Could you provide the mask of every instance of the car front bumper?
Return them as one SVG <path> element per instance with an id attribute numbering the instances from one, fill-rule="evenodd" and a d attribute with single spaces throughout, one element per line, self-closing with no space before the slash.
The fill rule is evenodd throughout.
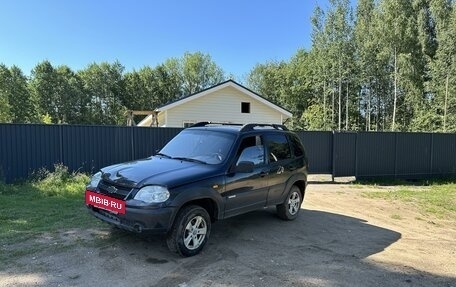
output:
<path id="1" fill-rule="evenodd" d="M 137 233 L 165 234 L 171 228 L 176 208 L 171 207 L 152 209 L 145 209 L 126 207 L 126 214 L 117 214 L 88 205 L 87 206 L 90 214 L 103 221 L 119 228 L 129 231 Z"/>

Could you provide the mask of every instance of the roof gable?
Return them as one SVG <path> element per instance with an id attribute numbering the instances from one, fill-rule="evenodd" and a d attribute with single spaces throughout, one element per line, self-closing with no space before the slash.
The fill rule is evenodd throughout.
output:
<path id="1" fill-rule="evenodd" d="M 291 112 L 275 104 L 256 93 L 247 88 L 232 80 L 228 80 L 219 84 L 206 89 L 178 100 L 170 103 L 159 108 L 156 111 L 160 112 L 165 111 L 188 102 L 208 95 L 214 92 L 218 91 L 227 87 L 231 87 L 252 98 L 287 116 L 288 118 L 292 116 Z"/>

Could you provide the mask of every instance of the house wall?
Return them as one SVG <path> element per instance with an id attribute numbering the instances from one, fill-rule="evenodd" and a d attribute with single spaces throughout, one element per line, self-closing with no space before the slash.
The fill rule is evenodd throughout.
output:
<path id="1" fill-rule="evenodd" d="M 253 122 L 258 123 L 271 123 L 280 124 L 286 120 L 286 116 L 249 96 L 246 95 L 234 88 L 228 87 L 167 110 L 167 122 L 164 118 L 165 111 L 159 114 L 159 126 L 176 127 L 183 127 L 183 122 L 197 122 L 202 121 L 227 122 L 244 124 Z M 241 102 L 250 102 L 250 113 L 241 113 Z"/>

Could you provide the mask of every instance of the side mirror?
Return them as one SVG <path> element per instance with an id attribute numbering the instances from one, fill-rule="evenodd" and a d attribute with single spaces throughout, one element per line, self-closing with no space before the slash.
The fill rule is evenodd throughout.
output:
<path id="1" fill-rule="evenodd" d="M 254 171 L 254 163 L 250 161 L 242 161 L 238 163 L 235 168 L 235 172 L 244 173 L 250 173 Z"/>

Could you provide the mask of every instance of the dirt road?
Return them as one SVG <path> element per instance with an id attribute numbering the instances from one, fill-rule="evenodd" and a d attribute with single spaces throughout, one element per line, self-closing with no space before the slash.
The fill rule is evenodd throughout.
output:
<path id="1" fill-rule="evenodd" d="M 299 218 L 292 222 L 285 222 L 275 217 L 275 208 L 255 212 L 215 223 L 209 243 L 200 255 L 190 258 L 181 258 L 170 253 L 161 238 L 142 238 L 120 231 L 108 228 L 97 230 L 75 230 L 57 235 L 45 236 L 41 239 L 46 244 L 63 247 L 55 251 L 51 248 L 37 254 L 26 255 L 8 270 L 0 271 L 0 286 L 204 286 L 441 286 L 456 286 L 456 223 L 423 217 L 415 207 L 401 202 L 393 202 L 380 199 L 369 199 L 362 196 L 366 189 L 343 184 L 315 184 L 309 186 Z"/>

